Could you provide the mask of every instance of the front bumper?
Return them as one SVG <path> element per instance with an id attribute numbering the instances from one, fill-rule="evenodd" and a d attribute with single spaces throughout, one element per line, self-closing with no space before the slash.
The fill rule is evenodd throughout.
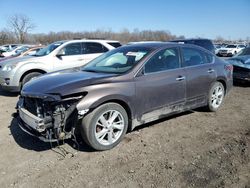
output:
<path id="1" fill-rule="evenodd" d="M 218 52 L 218 55 L 221 56 L 225 57 L 229 56 L 233 56 L 233 53 L 231 52 Z"/>
<path id="2" fill-rule="evenodd" d="M 52 139 L 44 137 L 43 135 L 28 125 L 19 117 L 21 116 L 17 116 L 17 119 L 19 127 L 25 132 L 30 135 L 34 137 L 38 138 L 44 142 L 55 142 L 59 140 L 55 139 Z"/>
<path id="3" fill-rule="evenodd" d="M 81 115 L 80 112 L 78 115 L 75 111 L 77 102 L 73 101 L 65 101 L 57 100 L 61 96 L 53 95 L 49 95 L 29 94 L 32 96 L 26 95 L 21 97 L 20 98 L 17 104 L 17 112 L 18 116 L 17 117 L 19 126 L 22 130 L 30 135 L 34 136 L 45 142 L 54 142 L 71 138 L 74 133 L 75 128 Z"/>
<path id="4" fill-rule="evenodd" d="M 7 75 L 2 75 L 1 73 L 0 80 L 0 85 L 3 90 L 11 92 L 19 92 L 21 88 L 20 84 L 15 85 L 12 79 L 9 79 L 8 84 L 7 83 L 5 79 L 7 78 L 11 78 L 11 77 Z"/>
<path id="5" fill-rule="evenodd" d="M 17 108 L 18 115 L 17 118 L 19 127 L 25 132 L 32 136 L 36 137 L 45 142 L 53 142 L 58 140 L 56 139 L 52 139 L 47 136 L 45 136 L 46 134 L 46 127 L 49 125 L 48 122 L 51 123 L 50 121 L 45 122 L 45 120 L 34 115 L 27 110 L 23 108 L 23 99 L 21 99 L 18 101 Z"/>

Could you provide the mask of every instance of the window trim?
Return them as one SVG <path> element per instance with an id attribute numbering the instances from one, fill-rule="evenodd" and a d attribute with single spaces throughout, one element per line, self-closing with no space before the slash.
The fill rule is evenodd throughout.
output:
<path id="1" fill-rule="evenodd" d="M 73 56 L 79 55 L 77 56 L 82 55 L 84 54 L 80 53 L 82 52 L 82 47 L 81 42 L 71 42 L 73 43 L 64 44 L 66 45 L 62 46 L 61 50 L 60 48 L 56 55 L 61 54 L 60 52 L 65 48 L 70 45 L 75 44 L 80 44 L 80 52 L 79 54 L 64 55 L 59 55 L 64 57 Z"/>
<path id="2" fill-rule="evenodd" d="M 146 76 L 147 75 L 155 74 L 160 73 L 171 71 L 178 69 L 184 68 L 182 66 L 182 61 L 180 51 L 180 47 L 178 46 L 174 46 L 172 47 L 165 47 L 161 48 L 153 53 L 154 54 L 150 55 L 151 56 L 147 58 L 149 59 L 146 59 L 142 66 L 137 73 L 137 74 L 141 75 L 141 74 Z M 145 70 L 145 66 L 148 61 L 155 55 L 159 52 L 163 50 L 171 49 L 173 48 L 177 49 L 179 62 L 179 67 L 177 68 L 162 70 L 159 71 L 146 73 Z"/>
<path id="3" fill-rule="evenodd" d="M 87 41 L 85 42 L 81 42 L 81 46 L 82 50 L 80 51 L 82 51 L 82 55 L 97 54 L 108 52 L 109 50 L 105 45 L 99 42 L 95 42 Z M 102 52 L 94 53 L 84 53 L 84 48 L 85 44 L 88 44 L 86 43 L 98 44 L 102 46 L 102 50 L 104 50 Z"/>
<path id="4" fill-rule="evenodd" d="M 215 56 L 212 54 L 210 54 L 205 51 L 204 50 L 193 47 L 189 47 L 190 46 L 186 47 L 180 47 L 181 60 L 181 64 L 182 68 L 197 67 L 207 65 L 211 65 L 215 63 Z M 201 52 L 204 53 L 205 60 L 208 62 L 207 55 L 205 54 L 212 55 L 213 57 L 213 61 L 209 63 L 205 63 L 196 65 L 187 66 L 186 67 L 184 63 L 185 63 L 183 51 L 184 48 L 187 48 L 196 50 Z"/>

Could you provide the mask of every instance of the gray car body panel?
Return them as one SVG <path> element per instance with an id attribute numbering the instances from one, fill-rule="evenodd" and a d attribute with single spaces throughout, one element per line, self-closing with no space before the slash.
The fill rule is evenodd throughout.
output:
<path id="1" fill-rule="evenodd" d="M 214 56 L 213 63 L 170 70 L 149 74 L 142 74 L 143 66 L 147 60 L 161 49 L 173 47 L 181 48 L 182 46 L 195 48 L 205 52 L 210 53 L 204 49 L 193 45 L 164 43 L 158 43 L 156 44 L 135 44 L 151 47 L 152 51 L 150 55 L 138 64 L 129 72 L 122 75 L 102 73 L 94 73 L 81 71 L 80 69 L 73 69 L 52 73 L 38 78 L 26 84 L 22 91 L 22 95 L 39 94 L 39 93 L 59 95 L 63 97 L 73 94 L 81 93 L 85 93 L 83 98 L 78 103 L 76 107 L 78 111 L 87 110 L 91 110 L 104 103 L 111 101 L 117 101 L 118 103 L 125 104 L 129 111 L 132 124 L 132 128 L 144 123 L 158 119 L 166 115 L 206 105 L 209 89 L 216 80 L 222 81 L 225 85 L 227 91 L 231 89 L 232 83 L 231 77 L 224 72 L 225 61 L 219 59 Z M 186 79 L 180 82 L 175 79 L 183 75 Z M 215 70 L 211 73 L 207 72 L 211 69 Z M 195 70 L 196 74 L 192 74 Z"/>

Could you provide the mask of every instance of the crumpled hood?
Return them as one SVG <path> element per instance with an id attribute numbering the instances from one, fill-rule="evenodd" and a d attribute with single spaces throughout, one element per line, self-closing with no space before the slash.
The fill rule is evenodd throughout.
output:
<path id="1" fill-rule="evenodd" d="M 236 56 L 238 55 L 235 56 L 229 59 L 232 60 L 238 60 L 244 62 L 242 63 L 246 63 L 250 62 L 250 55 Z"/>
<path id="2" fill-rule="evenodd" d="M 58 94 L 62 96 L 71 94 L 75 92 L 83 91 L 83 87 L 94 84 L 107 82 L 107 79 L 111 77 L 116 75 L 117 74 L 98 73 L 81 71 L 79 67 L 78 69 L 69 69 L 62 71 L 60 71 L 43 75 L 33 79 L 26 84 L 24 86 L 22 90 L 22 94 L 28 95 L 31 94 Z"/>
<path id="3" fill-rule="evenodd" d="M 235 56 L 226 60 L 226 61 L 235 66 L 242 67 L 250 69 L 250 55 L 246 55 L 242 56 Z"/>

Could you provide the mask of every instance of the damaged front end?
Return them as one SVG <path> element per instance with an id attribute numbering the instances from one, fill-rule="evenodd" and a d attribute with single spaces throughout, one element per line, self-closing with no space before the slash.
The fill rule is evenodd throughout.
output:
<path id="1" fill-rule="evenodd" d="M 17 117 L 20 128 L 27 133 L 40 139 L 46 142 L 53 142 L 62 140 L 70 138 L 74 135 L 75 129 L 78 122 L 88 110 L 78 112 L 76 106 L 81 99 L 87 94 L 85 93 L 63 97 L 59 95 L 32 95 L 22 94 L 17 104 L 17 109 L 18 115 Z"/>

